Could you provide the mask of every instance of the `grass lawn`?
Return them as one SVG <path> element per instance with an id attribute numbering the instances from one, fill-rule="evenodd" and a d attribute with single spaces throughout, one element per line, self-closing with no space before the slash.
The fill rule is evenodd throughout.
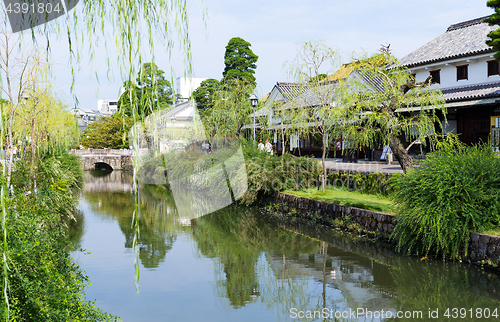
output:
<path id="1" fill-rule="evenodd" d="M 323 192 L 314 188 L 298 191 L 287 190 L 283 192 L 291 194 L 301 197 L 304 197 L 317 200 L 345 205 L 376 211 L 392 214 L 395 214 L 395 208 L 388 197 L 377 195 L 365 194 L 355 191 L 349 191 L 345 189 L 335 189 L 329 186 L 325 192 Z"/>
<path id="2" fill-rule="evenodd" d="M 496 229 L 498 230 L 491 230 L 483 232 L 482 233 L 490 235 L 499 236 L 500 236 L 500 229 Z"/>

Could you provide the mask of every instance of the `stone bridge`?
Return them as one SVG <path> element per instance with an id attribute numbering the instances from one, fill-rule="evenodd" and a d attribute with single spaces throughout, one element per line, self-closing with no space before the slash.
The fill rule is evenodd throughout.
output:
<path id="1" fill-rule="evenodd" d="M 104 169 L 121 170 L 132 170 L 132 150 L 122 149 L 123 150 L 107 149 L 74 149 L 70 152 L 80 157 L 82 164 L 84 170 Z"/>

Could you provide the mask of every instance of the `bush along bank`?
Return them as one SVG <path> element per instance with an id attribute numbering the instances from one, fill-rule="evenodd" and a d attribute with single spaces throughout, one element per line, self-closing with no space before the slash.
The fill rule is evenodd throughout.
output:
<path id="1" fill-rule="evenodd" d="M 2 293 L 3 310 L 0 311 L 0 320 L 7 321 L 108 321 L 118 319 L 103 312 L 85 299 L 84 289 L 89 283 L 88 278 L 69 257 L 70 244 L 66 225 L 77 205 L 77 199 L 82 185 L 83 175 L 80 165 L 75 156 L 69 154 L 65 148 L 60 146 L 53 146 L 38 151 L 35 160 L 23 159 L 17 162 L 12 178 L 12 194 L 5 198 L 5 228 L 7 235 L 2 234 L 6 242 L 1 244 L 1 250 L 6 257 L 3 274 L 3 282 L 7 281 L 7 298 Z"/>
<path id="2" fill-rule="evenodd" d="M 372 194 L 379 194 L 385 196 L 390 195 L 392 191 L 391 178 L 395 175 L 376 172 L 361 172 L 345 170 L 338 170 L 340 171 L 329 172 L 327 176 L 327 184 L 339 188 L 344 188 L 350 190 L 355 190 L 363 193 Z"/>

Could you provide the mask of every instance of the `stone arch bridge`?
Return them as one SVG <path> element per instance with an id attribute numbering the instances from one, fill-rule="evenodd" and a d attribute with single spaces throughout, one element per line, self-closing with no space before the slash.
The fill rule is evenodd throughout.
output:
<path id="1" fill-rule="evenodd" d="M 122 170 L 132 170 L 132 150 L 122 149 L 123 150 L 109 149 L 73 149 L 71 153 L 79 156 L 84 170 L 91 170 L 105 168 L 103 169 Z"/>

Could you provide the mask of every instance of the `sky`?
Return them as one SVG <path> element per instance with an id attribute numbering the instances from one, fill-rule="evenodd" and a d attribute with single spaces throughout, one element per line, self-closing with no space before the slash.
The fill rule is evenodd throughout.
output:
<path id="1" fill-rule="evenodd" d="M 285 62 L 293 60 L 301 42 L 319 40 L 341 53 L 342 63 L 347 63 L 354 57 L 378 51 L 382 45 L 389 45 L 394 56 L 401 58 L 443 33 L 452 24 L 485 16 L 494 12 L 486 6 L 486 0 L 422 0 L 418 1 L 398 0 L 316 0 L 312 1 L 296 0 L 255 0 L 251 1 L 233 0 L 188 0 L 189 31 L 192 48 L 193 77 L 221 79 L 223 70 L 225 46 L 232 37 L 239 37 L 249 42 L 254 53 L 259 56 L 255 75 L 257 82 L 256 95 L 261 98 L 271 91 L 276 82 L 291 81 L 283 67 Z M 108 74 L 103 46 L 94 48 L 94 60 L 89 62 L 89 53 L 82 53 L 83 58 L 75 77 L 74 93 L 78 99 L 80 108 L 97 110 L 97 100 L 118 98 L 123 80 L 114 64 Z M 72 108 L 75 104 L 70 88 L 71 76 L 68 60 L 69 55 L 66 41 L 55 39 L 51 43 L 54 66 L 55 83 L 58 94 Z M 175 79 L 184 75 L 183 53 L 176 46 L 169 57 L 161 40 L 155 49 L 156 63 L 166 74 L 167 78 Z M 204 22 L 201 13 L 204 7 L 208 10 L 208 17 Z M 118 59 L 108 52 L 112 62 Z M 82 0 L 74 10 L 81 10 Z"/>

